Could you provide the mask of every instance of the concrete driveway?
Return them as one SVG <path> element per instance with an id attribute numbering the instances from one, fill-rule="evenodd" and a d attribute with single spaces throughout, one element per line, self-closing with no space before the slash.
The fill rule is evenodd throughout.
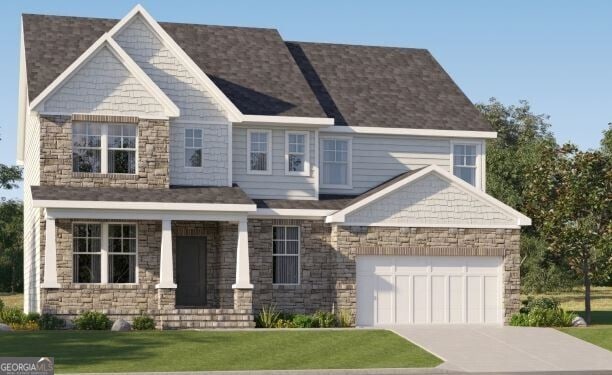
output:
<path id="1" fill-rule="evenodd" d="M 612 370 L 612 352 L 550 328 L 504 327 L 480 326 L 395 326 L 386 327 L 445 360 L 441 368 L 469 372 L 525 372 L 546 371 L 550 372 L 563 371 L 593 371 Z"/>

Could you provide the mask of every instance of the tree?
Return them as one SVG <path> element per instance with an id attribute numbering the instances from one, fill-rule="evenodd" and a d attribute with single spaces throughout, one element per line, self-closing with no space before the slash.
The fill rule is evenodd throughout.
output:
<path id="1" fill-rule="evenodd" d="M 608 123 L 608 129 L 603 132 L 603 137 L 601 141 L 601 149 L 604 154 L 608 157 L 612 157 L 612 123 Z"/>
<path id="2" fill-rule="evenodd" d="M 22 290 L 23 284 L 22 276 L 23 272 L 23 204 L 19 201 L 10 200 L 0 204 L 0 289 L 14 293 Z"/>
<path id="3" fill-rule="evenodd" d="M 604 282 L 609 277 L 612 264 L 612 226 L 611 222 L 612 210 L 612 159 L 600 150 L 583 152 L 573 145 L 567 144 L 560 147 L 546 147 L 540 157 L 539 167 L 527 176 L 526 205 L 534 220 L 534 226 L 547 240 L 550 252 L 566 260 L 575 274 L 581 278 L 585 289 L 585 321 L 591 322 L 590 289 L 593 281 Z"/>

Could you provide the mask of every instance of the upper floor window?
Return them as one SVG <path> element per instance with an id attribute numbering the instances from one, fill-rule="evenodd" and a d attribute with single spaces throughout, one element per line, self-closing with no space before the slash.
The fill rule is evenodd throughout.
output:
<path id="1" fill-rule="evenodd" d="M 308 132 L 286 132 L 286 145 L 285 170 L 287 175 L 292 175 L 309 176 L 309 145 Z"/>
<path id="2" fill-rule="evenodd" d="M 322 140 L 321 177 L 321 186 L 331 188 L 352 188 L 351 173 L 351 140 L 348 138 L 326 138 Z"/>
<path id="3" fill-rule="evenodd" d="M 300 252 L 300 240 L 299 227 L 295 226 L 273 226 L 273 284 L 299 284 L 299 270 L 300 266 L 299 262 Z"/>
<path id="4" fill-rule="evenodd" d="M 247 172 L 253 174 L 271 174 L 272 169 L 271 164 L 271 156 L 272 152 L 271 147 L 271 142 L 272 134 L 270 130 L 259 130 L 247 129 Z"/>
<path id="5" fill-rule="evenodd" d="M 452 151 L 452 166 L 453 174 L 474 186 L 478 185 L 477 161 L 478 157 L 478 149 L 479 145 L 475 144 L 466 144 L 454 143 Z"/>
<path id="6" fill-rule="evenodd" d="M 137 154 L 136 150 L 137 138 L 137 124 L 116 124 L 84 123 L 74 122 L 72 130 L 73 152 L 73 172 L 136 174 Z"/>
<path id="7" fill-rule="evenodd" d="M 185 167 L 202 167 L 202 152 L 203 144 L 202 129 L 185 129 Z"/>

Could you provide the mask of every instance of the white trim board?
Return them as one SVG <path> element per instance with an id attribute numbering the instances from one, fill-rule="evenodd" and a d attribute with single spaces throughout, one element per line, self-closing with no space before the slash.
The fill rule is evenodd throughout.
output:
<path id="1" fill-rule="evenodd" d="M 397 135 L 433 137 L 470 138 L 492 139 L 497 138 L 497 132 L 477 131 L 453 130 L 423 129 L 399 128 L 382 127 L 340 126 L 334 126 L 326 128 L 322 128 L 321 133 L 360 134 Z"/>
<path id="2" fill-rule="evenodd" d="M 315 209 L 291 209 L 269 208 L 259 208 L 253 213 L 249 213 L 249 217 L 268 217 L 272 216 L 277 217 L 290 217 L 295 218 L 299 217 L 308 218 L 323 218 L 333 214 L 337 210 Z"/>
<path id="3" fill-rule="evenodd" d="M 108 209 L 123 210 L 171 211 L 176 211 L 195 212 L 193 211 L 208 212 L 212 211 L 219 212 L 256 212 L 256 204 L 225 204 L 203 203 L 183 203 L 161 202 L 138 202 L 116 201 L 53 200 L 33 200 L 33 207 L 38 208 L 55 208 L 78 209 L 99 209 L 104 210 Z"/>
<path id="4" fill-rule="evenodd" d="M 344 223 L 346 215 L 374 202 L 390 193 L 407 185 L 431 173 L 435 173 L 466 192 L 474 195 L 510 215 L 516 218 L 516 226 L 526 226 L 531 225 L 531 219 L 526 216 L 480 190 L 436 165 L 431 165 L 357 202 L 325 218 L 327 223 Z M 448 224 L 444 224 L 445 227 L 453 227 L 453 225 Z M 466 225 L 458 224 L 458 226 L 464 227 Z M 376 224 L 368 224 L 372 226 L 376 226 Z M 422 224 L 417 226 L 427 226 Z"/>
<path id="5" fill-rule="evenodd" d="M 129 210 L 106 209 L 95 210 L 89 209 L 81 209 L 47 208 L 45 211 L 45 217 L 50 219 L 101 220 L 154 220 L 215 221 L 238 222 L 246 219 L 246 214 L 243 212 L 230 213 L 226 212 L 201 211 L 187 212 L 179 210 L 169 211 L 154 210 L 150 211 L 127 209 Z"/>
<path id="6" fill-rule="evenodd" d="M 165 114 L 169 117 L 178 117 L 181 111 L 151 79 L 107 33 L 105 33 L 65 70 L 30 103 L 30 107 L 39 112 L 44 112 L 44 102 L 75 74 L 98 52 L 103 48 L 107 48 L 138 81 L 160 104 L 165 110 Z"/>

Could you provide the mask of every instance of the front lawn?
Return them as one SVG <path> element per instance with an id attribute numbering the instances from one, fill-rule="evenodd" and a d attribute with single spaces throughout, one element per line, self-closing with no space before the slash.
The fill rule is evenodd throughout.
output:
<path id="1" fill-rule="evenodd" d="M 434 367 L 443 361 L 388 330 L 349 330 L 247 331 L 158 331 L 117 333 L 108 331 L 56 331 L 16 332 L 0 335 L 1 356 L 54 356 L 57 372 L 108 372 L 250 370 L 295 369 L 403 368 Z"/>
<path id="2" fill-rule="evenodd" d="M 591 326 L 584 328 L 560 328 L 561 331 L 604 348 L 612 351 L 612 287 L 593 287 L 591 295 L 592 321 Z M 584 293 L 582 289 L 577 289 L 573 291 L 545 295 L 558 299 L 561 303 L 561 307 L 566 310 L 575 312 L 584 317 Z"/>

